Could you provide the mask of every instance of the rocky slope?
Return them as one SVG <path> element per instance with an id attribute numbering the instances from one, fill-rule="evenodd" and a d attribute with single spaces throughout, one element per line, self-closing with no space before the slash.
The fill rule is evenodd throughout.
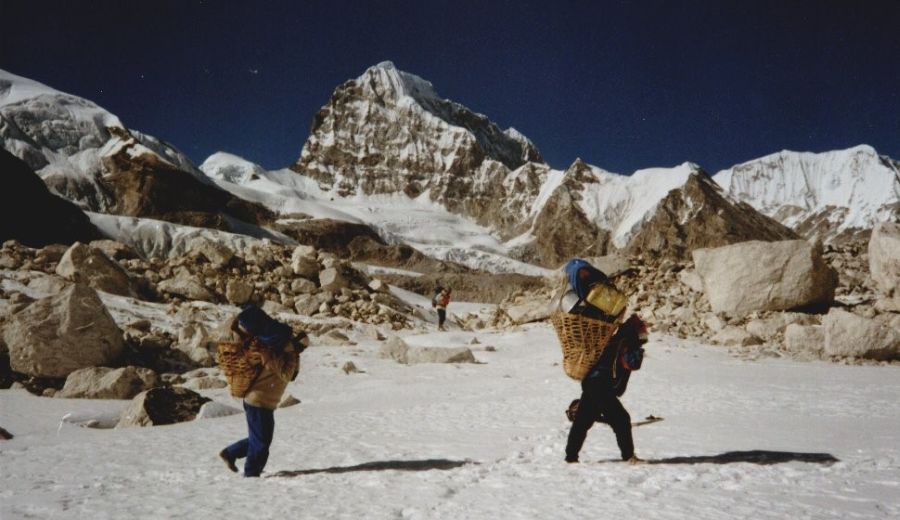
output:
<path id="1" fill-rule="evenodd" d="M 234 227 L 229 218 L 258 224 L 267 222 L 272 215 L 261 206 L 241 200 L 219 189 L 181 153 L 168 144 L 136 131 L 127 129 L 117 117 L 88 100 L 60 92 L 41 84 L 0 70 L 0 145 L 26 163 L 40 176 L 51 190 L 87 210 L 122 215 L 153 218 L 197 226 L 230 230 Z"/>
<path id="2" fill-rule="evenodd" d="M 790 227 L 805 237 L 819 237 L 826 241 L 843 241 L 858 235 L 865 236 L 876 223 L 900 219 L 900 162 L 879 154 L 870 146 L 862 145 L 853 148 L 815 154 L 784 151 L 747 162 L 717 173 L 714 178 L 730 196 L 746 202 L 765 214 Z"/>

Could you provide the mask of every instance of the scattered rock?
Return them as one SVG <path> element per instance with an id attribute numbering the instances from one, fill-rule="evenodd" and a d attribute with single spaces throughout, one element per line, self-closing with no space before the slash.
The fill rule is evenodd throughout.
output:
<path id="1" fill-rule="evenodd" d="M 713 336 L 712 341 L 717 344 L 727 346 L 750 346 L 759 345 L 763 343 L 761 339 L 753 335 L 740 327 L 732 326 L 727 326 Z"/>
<path id="2" fill-rule="evenodd" d="M 234 252 L 223 244 L 205 237 L 197 237 L 190 240 L 187 245 L 187 250 L 193 255 L 199 255 L 203 257 L 212 265 L 217 268 L 226 267 L 234 256 Z"/>
<path id="3" fill-rule="evenodd" d="M 407 364 L 434 363 L 475 363 L 476 360 L 471 350 L 467 347 L 417 347 L 410 348 L 407 354 Z"/>
<path id="4" fill-rule="evenodd" d="M 397 336 L 393 336 L 380 345 L 378 356 L 383 359 L 391 359 L 405 365 L 408 360 L 408 355 L 410 348 L 404 340 Z"/>
<path id="5" fill-rule="evenodd" d="M 129 366 L 121 368 L 93 367 L 80 369 L 70 373 L 66 380 L 65 386 L 57 393 L 56 397 L 71 398 L 102 399 L 131 399 L 141 392 L 159 385 L 159 379 L 156 373 L 149 369 L 139 367 Z"/>
<path id="6" fill-rule="evenodd" d="M 301 403 L 301 401 L 289 393 L 288 395 L 284 397 L 280 404 L 279 403 L 278 408 L 285 408 L 296 405 Z"/>
<path id="7" fill-rule="evenodd" d="M 56 274 L 70 281 L 86 284 L 95 289 L 114 294 L 132 297 L 136 296 L 133 283 L 125 270 L 99 250 L 77 241 L 64 254 L 56 268 Z"/>
<path id="8" fill-rule="evenodd" d="M 180 386 L 194 390 L 205 390 L 225 388 L 228 386 L 226 381 L 217 377 L 211 376 L 205 376 L 201 377 L 197 377 L 189 379 Z"/>
<path id="9" fill-rule="evenodd" d="M 235 305 L 242 305 L 248 302 L 253 294 L 254 288 L 253 286 L 242 281 L 233 279 L 227 282 L 225 295 L 228 302 Z"/>
<path id="10" fill-rule="evenodd" d="M 347 335 L 340 331 L 335 329 L 333 329 L 318 338 L 320 344 L 332 346 L 349 346 L 356 345 Z"/>
<path id="11" fill-rule="evenodd" d="M 203 404 L 200 409 L 195 418 L 195 420 L 219 418 L 238 414 L 242 413 L 240 409 L 215 401 L 210 401 Z"/>
<path id="12" fill-rule="evenodd" d="M 116 428 L 153 426 L 171 424 L 193 420 L 199 412 L 202 405 L 210 400 L 189 389 L 181 387 L 158 387 L 143 392 L 137 395 L 122 413 Z"/>
<path id="13" fill-rule="evenodd" d="M 199 300 L 211 302 L 217 301 L 215 295 L 200 282 L 199 278 L 194 275 L 182 273 L 175 277 L 161 281 L 157 286 L 158 290 L 168 294 L 179 296 L 191 300 Z"/>
<path id="14" fill-rule="evenodd" d="M 342 368 L 343 372 L 348 375 L 354 373 L 362 373 L 352 361 L 346 361 Z"/>
<path id="15" fill-rule="evenodd" d="M 0 440 L 10 440 L 14 438 L 14 435 L 9 432 L 5 429 L 1 427 L 0 428 Z"/>
<path id="16" fill-rule="evenodd" d="M 784 333 L 784 343 L 787 350 L 793 353 L 807 353 L 817 355 L 824 352 L 825 337 L 823 327 L 816 325 L 806 326 L 792 323 L 787 326 Z"/>
<path id="17" fill-rule="evenodd" d="M 836 357 L 851 357 L 881 360 L 900 359 L 900 331 L 876 320 L 865 318 L 834 307 L 823 319 L 825 354 Z"/>

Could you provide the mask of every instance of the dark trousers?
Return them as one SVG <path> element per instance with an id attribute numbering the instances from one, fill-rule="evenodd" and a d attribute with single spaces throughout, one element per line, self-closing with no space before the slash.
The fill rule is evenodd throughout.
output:
<path id="1" fill-rule="evenodd" d="M 611 381 L 611 377 L 588 378 L 582 381 L 582 392 L 579 408 L 571 427 L 566 448 L 566 460 L 578 460 L 578 455 L 584 443 L 587 433 L 601 414 L 614 431 L 623 461 L 633 457 L 634 449 L 631 428 L 630 416 L 617 397 Z"/>
<path id="2" fill-rule="evenodd" d="M 446 319 L 446 309 L 442 308 L 438 308 L 437 310 L 438 316 L 438 323 L 439 327 L 443 327 L 444 324 Z"/>
<path id="3" fill-rule="evenodd" d="M 232 444 L 224 450 L 232 459 L 246 458 L 244 466 L 244 477 L 258 477 L 265 466 L 269 455 L 269 448 L 273 440 L 274 428 L 274 411 L 250 405 L 245 402 L 244 407 L 248 428 L 248 437 Z"/>

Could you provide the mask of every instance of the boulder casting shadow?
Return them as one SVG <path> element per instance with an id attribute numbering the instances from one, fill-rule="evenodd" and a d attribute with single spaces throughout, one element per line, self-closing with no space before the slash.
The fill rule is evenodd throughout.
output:
<path id="1" fill-rule="evenodd" d="M 290 470 L 280 471 L 267 476 L 272 477 L 293 477 L 323 473 L 332 473 L 337 474 L 342 473 L 368 471 L 418 471 L 441 470 L 450 470 L 470 464 L 479 464 L 470 460 L 425 459 L 423 460 L 393 460 L 368 462 L 352 466 L 338 466 L 326 468 L 299 470 Z"/>

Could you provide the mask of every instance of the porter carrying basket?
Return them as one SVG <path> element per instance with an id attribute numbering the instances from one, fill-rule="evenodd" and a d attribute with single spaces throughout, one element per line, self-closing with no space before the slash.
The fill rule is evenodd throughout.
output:
<path id="1" fill-rule="evenodd" d="M 568 376 L 576 380 L 582 380 L 599 359 L 619 326 L 619 318 L 612 322 L 604 321 L 566 312 L 561 308 L 563 297 L 566 292 L 565 286 L 561 291 L 556 307 L 550 318 L 559 340 L 563 356 L 563 369 Z"/>
<path id="2" fill-rule="evenodd" d="M 232 342 L 222 342 L 218 344 L 218 364 L 229 386 L 231 395 L 238 398 L 244 397 L 262 370 L 262 364 L 257 362 L 258 353 L 253 352 L 253 340 Z"/>

